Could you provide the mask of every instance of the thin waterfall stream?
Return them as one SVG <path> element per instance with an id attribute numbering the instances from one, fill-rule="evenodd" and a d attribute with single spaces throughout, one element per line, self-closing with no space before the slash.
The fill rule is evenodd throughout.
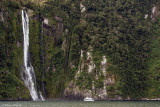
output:
<path id="1" fill-rule="evenodd" d="M 34 70 L 34 68 L 33 68 L 29 59 L 29 50 L 28 52 L 29 48 L 29 18 L 26 12 L 22 10 L 22 23 L 23 29 L 24 41 L 24 45 L 23 49 L 24 53 L 24 68 L 22 72 L 22 78 L 27 88 L 29 89 L 30 93 L 31 96 L 34 101 L 38 101 L 41 100 L 43 101 L 44 99 L 40 91 L 38 95 L 38 93 L 37 90 L 38 92 L 36 85 L 36 76 Z"/>

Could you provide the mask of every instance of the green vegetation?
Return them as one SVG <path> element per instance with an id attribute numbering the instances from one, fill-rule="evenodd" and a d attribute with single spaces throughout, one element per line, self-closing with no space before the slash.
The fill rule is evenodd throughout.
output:
<path id="1" fill-rule="evenodd" d="M 86 71 L 82 71 L 80 74 L 80 75 L 77 81 L 76 82 L 77 85 L 82 89 L 87 89 L 92 90 L 92 83 L 94 79 L 94 75 L 92 74 L 90 74 Z"/>
<path id="2" fill-rule="evenodd" d="M 19 13 L 18 7 L 19 9 L 20 5 L 18 2 L 14 1 L 13 2 L 9 1 L 2 1 L 0 5 L 1 5 L 1 9 L 0 9 L 2 16 L 1 14 L 0 29 L 0 50 L 1 48 L 0 55 L 0 95 L 0 99 L 6 99 L 4 100 L 15 99 L 30 99 L 30 95 L 28 90 L 25 86 L 21 79 L 20 72 L 22 67 L 23 61 L 23 45 L 22 28 L 20 24 L 21 23 L 20 21 L 21 17 L 16 13 Z"/>
<path id="3" fill-rule="evenodd" d="M 37 80 L 37 86 L 38 88 L 46 98 L 63 98 L 64 91 L 72 79 L 81 90 L 89 89 L 87 90 L 92 90 L 93 83 L 96 89 L 103 88 L 103 83 L 107 76 L 114 75 L 115 83 L 107 85 L 106 90 L 112 99 L 115 95 L 119 95 L 125 98 L 138 99 L 147 97 L 148 98 L 155 98 L 160 97 L 160 47 L 160 39 L 159 35 L 160 31 L 160 20 L 158 15 L 155 21 L 151 21 L 150 14 L 151 16 L 151 7 L 159 1 L 157 0 L 99 0 L 49 0 L 43 5 L 37 4 L 29 0 L 1 0 L 0 3 L 0 72 L 0 99 L 30 99 L 29 93 L 22 80 L 21 79 L 20 72 L 23 65 L 23 38 L 21 22 L 21 10 L 22 8 L 29 12 L 30 20 L 30 58 L 36 74 Z M 88 73 L 88 61 L 86 52 L 91 51 L 92 60 L 95 65 L 95 69 L 90 73 Z M 102 58 L 102 56 L 106 56 L 107 60 L 107 72 L 105 76 L 100 69 Z M 80 2 L 84 5 L 87 10 L 81 13 L 80 6 Z M 77 80 L 75 77 L 79 68 L 82 68 Z M 43 22 L 45 18 L 49 20 L 49 24 L 48 25 Z M 145 19 L 144 17 L 147 13 L 149 17 Z M 83 57 L 81 57 L 81 50 L 83 50 Z"/>
<path id="4" fill-rule="evenodd" d="M 160 23 L 159 25 L 160 20 L 158 19 L 156 23 L 153 24 L 152 28 L 152 32 L 151 32 L 153 36 L 151 39 L 150 47 L 148 48 L 150 48 L 150 52 L 148 64 L 150 73 L 150 80 L 152 85 L 151 86 L 149 89 L 149 95 L 153 98 L 158 98 L 160 96 L 159 89 L 160 91 L 159 83 L 160 85 L 159 77 L 160 71 L 159 73 L 160 67 L 159 69 L 160 63 L 160 54 L 159 50 L 160 50 L 159 46 L 160 46 L 159 27 Z"/>

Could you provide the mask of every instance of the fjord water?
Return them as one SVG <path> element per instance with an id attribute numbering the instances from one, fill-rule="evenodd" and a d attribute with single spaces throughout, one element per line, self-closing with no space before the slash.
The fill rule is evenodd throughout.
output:
<path id="1" fill-rule="evenodd" d="M 10 102 L 0 102 L 0 107 L 160 107 L 160 101 L 98 101 L 92 102 L 76 101 L 46 101 L 42 102 L 38 101 L 12 101 Z"/>
<path id="2" fill-rule="evenodd" d="M 22 72 L 21 71 L 22 78 L 27 88 L 29 89 L 30 93 L 31 96 L 34 101 L 43 100 L 44 100 L 44 99 L 39 91 L 39 96 L 37 90 L 35 83 L 36 85 L 36 78 L 34 70 L 29 59 L 29 50 L 28 52 L 29 48 L 29 18 L 26 12 L 22 10 L 22 25 L 23 29 L 24 41 L 24 45 L 23 49 L 24 53 L 24 68 Z"/>

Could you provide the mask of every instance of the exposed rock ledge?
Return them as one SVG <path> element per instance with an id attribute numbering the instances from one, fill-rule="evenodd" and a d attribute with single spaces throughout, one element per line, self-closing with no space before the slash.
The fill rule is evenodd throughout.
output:
<path id="1" fill-rule="evenodd" d="M 95 100 L 124 100 L 121 96 L 117 95 L 115 95 L 115 98 L 111 98 L 106 94 L 107 95 L 103 95 L 102 90 L 104 89 L 98 89 L 98 92 L 97 90 L 96 95 L 92 95 L 92 92 L 91 91 L 86 89 L 84 90 L 80 90 L 78 86 L 77 87 L 73 81 L 71 81 L 69 85 L 65 90 L 64 94 L 64 98 L 67 100 L 82 100 L 86 97 L 88 97 L 88 96 L 93 98 Z"/>

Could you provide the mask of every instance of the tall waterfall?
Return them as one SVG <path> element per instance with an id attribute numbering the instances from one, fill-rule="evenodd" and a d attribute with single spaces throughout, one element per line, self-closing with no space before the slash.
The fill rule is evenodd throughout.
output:
<path id="1" fill-rule="evenodd" d="M 26 12 L 22 10 L 22 23 L 23 29 L 24 41 L 24 45 L 23 50 L 24 48 L 23 52 L 24 50 L 24 68 L 22 74 L 22 78 L 27 88 L 29 89 L 30 93 L 31 96 L 33 100 L 37 101 L 40 100 L 44 100 L 40 92 L 39 93 L 38 95 L 37 89 L 35 84 L 36 82 L 36 78 L 34 70 L 29 59 L 29 51 L 28 53 L 29 45 L 29 18 Z"/>

